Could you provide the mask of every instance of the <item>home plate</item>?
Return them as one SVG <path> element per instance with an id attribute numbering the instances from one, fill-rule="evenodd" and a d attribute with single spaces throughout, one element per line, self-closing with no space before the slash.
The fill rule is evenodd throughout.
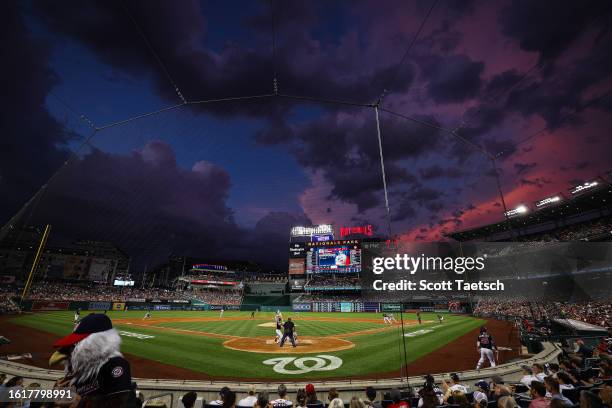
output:
<path id="1" fill-rule="evenodd" d="M 314 344 L 313 340 L 306 339 L 302 340 L 298 339 L 298 343 L 305 344 Z M 266 340 L 266 344 L 275 344 L 277 343 L 273 340 Z M 291 343 L 289 342 L 291 341 L 287 340 L 286 339 L 287 343 Z"/>

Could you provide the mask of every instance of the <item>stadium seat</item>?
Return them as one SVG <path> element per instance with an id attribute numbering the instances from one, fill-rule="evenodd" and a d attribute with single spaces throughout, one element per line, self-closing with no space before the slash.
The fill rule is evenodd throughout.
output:
<path id="1" fill-rule="evenodd" d="M 391 400 L 382 400 L 381 402 L 382 408 L 386 408 L 394 402 Z"/>

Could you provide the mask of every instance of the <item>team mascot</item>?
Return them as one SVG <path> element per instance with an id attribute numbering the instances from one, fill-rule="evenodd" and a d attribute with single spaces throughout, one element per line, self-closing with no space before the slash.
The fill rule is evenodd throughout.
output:
<path id="1" fill-rule="evenodd" d="M 135 394 L 131 380 L 130 365 L 120 352 L 121 339 L 117 331 L 113 328 L 110 318 L 104 314 L 90 314 L 82 319 L 71 334 L 57 341 L 53 346 L 58 349 L 51 357 L 49 361 L 50 366 L 63 362 L 65 376 L 56 383 L 58 387 L 70 387 L 76 392 L 77 398 L 64 406 L 93 408 L 102 407 L 130 407 L 135 406 Z"/>

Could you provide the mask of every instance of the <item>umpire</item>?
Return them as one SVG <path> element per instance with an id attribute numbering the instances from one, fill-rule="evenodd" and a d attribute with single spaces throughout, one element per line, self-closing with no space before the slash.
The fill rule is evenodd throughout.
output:
<path id="1" fill-rule="evenodd" d="M 293 347 L 296 347 L 296 345 L 294 337 L 294 330 L 295 324 L 293 323 L 291 318 L 288 318 L 286 322 L 283 325 L 284 332 L 282 338 L 280 342 L 280 347 L 283 347 L 284 343 L 288 337 L 291 342 Z"/>

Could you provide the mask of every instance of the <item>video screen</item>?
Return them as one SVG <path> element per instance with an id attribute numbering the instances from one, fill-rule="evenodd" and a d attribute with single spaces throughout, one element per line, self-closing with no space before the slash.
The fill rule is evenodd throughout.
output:
<path id="1" fill-rule="evenodd" d="M 125 280 L 115 279 L 114 282 L 114 286 L 134 286 L 134 281 L 132 280 Z"/>
<path id="2" fill-rule="evenodd" d="M 310 273 L 322 273 L 326 272 L 333 273 L 355 273 L 361 271 L 361 262 L 360 249 L 346 245 L 341 246 L 313 248 L 310 255 L 307 260 L 307 268 Z"/>

